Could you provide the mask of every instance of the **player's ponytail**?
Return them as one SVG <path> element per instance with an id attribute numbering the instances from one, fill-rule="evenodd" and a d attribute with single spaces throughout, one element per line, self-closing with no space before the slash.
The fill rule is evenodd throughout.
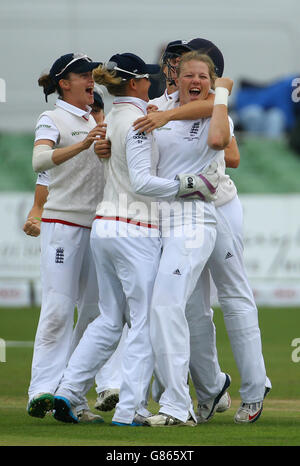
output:
<path id="1" fill-rule="evenodd" d="M 107 70 L 106 65 L 101 65 L 93 70 L 93 78 L 97 84 L 105 86 L 110 94 L 114 96 L 122 96 L 126 95 L 126 91 L 127 85 L 126 81 L 123 81 L 122 78 L 116 76 L 116 72 Z"/>
<path id="2" fill-rule="evenodd" d="M 48 95 L 53 94 L 51 93 L 57 92 L 62 97 L 62 93 L 59 85 L 54 82 L 51 77 L 50 74 L 42 74 L 38 80 L 38 85 L 42 87 L 45 95 L 46 103 L 48 100 Z"/>

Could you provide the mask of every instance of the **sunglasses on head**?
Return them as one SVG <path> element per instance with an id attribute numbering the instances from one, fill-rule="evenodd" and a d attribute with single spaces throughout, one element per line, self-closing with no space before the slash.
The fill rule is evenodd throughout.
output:
<path id="1" fill-rule="evenodd" d="M 128 71 L 118 67 L 117 63 L 112 61 L 109 62 L 105 64 L 105 68 L 109 71 L 119 71 L 133 76 L 137 79 L 145 78 L 149 79 L 149 75 L 148 73 L 144 74 L 140 74 Z M 121 78 L 124 80 L 126 80 L 126 78 Z"/>
<path id="2" fill-rule="evenodd" d="M 92 58 L 91 60 L 87 55 L 79 53 L 78 54 L 74 54 L 73 57 L 74 57 L 61 71 L 55 75 L 56 77 L 64 73 L 64 72 L 70 65 L 79 60 L 85 60 L 88 62 L 92 62 Z"/>

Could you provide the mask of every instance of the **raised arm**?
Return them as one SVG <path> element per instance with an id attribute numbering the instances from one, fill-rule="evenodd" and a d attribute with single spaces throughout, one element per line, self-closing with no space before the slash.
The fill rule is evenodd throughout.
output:
<path id="1" fill-rule="evenodd" d="M 37 172 L 45 171 L 63 163 L 72 158 L 84 150 L 88 149 L 94 141 L 96 141 L 101 132 L 97 126 L 88 133 L 88 134 L 84 140 L 66 147 L 62 148 L 53 149 L 54 143 L 52 140 L 42 139 L 37 140 L 34 145 L 32 161 L 34 171 Z"/>
<path id="2" fill-rule="evenodd" d="M 207 118 L 212 116 L 214 101 L 214 94 L 210 94 L 206 100 L 200 100 L 196 101 L 164 111 L 152 112 L 138 119 L 134 123 L 134 129 L 140 132 L 145 132 L 149 133 L 155 129 L 165 125 L 170 121 L 175 120 L 192 120 L 202 118 Z"/>
<path id="3" fill-rule="evenodd" d="M 225 159 L 226 167 L 231 168 L 236 168 L 239 166 L 240 160 L 240 154 L 236 139 L 237 138 L 233 137 L 232 138 L 228 146 L 224 149 L 225 155 Z"/>
<path id="4" fill-rule="evenodd" d="M 213 111 L 209 127 L 208 138 L 207 143 L 212 149 L 217 150 L 222 150 L 226 148 L 229 144 L 231 139 L 230 126 L 228 116 L 228 109 L 227 105 L 228 101 L 228 96 L 231 92 L 233 84 L 232 80 L 228 78 L 217 78 L 215 82 L 215 91 L 216 91 L 214 104 Z"/>

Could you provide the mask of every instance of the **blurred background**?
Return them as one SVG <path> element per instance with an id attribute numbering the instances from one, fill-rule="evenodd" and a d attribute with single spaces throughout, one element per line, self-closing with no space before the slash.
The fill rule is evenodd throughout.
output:
<path id="1" fill-rule="evenodd" d="M 245 260 L 249 277 L 258 305 L 277 306 L 300 306 L 300 32 L 299 27 L 300 5 L 298 0 L 253 0 L 249 2 L 238 0 L 211 0 L 207 2 L 192 0 L 181 2 L 154 0 L 143 2 L 136 0 L 85 1 L 69 0 L 36 1 L 0 0 L 0 167 L 0 211 L 1 221 L 0 244 L 0 307 L 40 305 L 39 239 L 24 236 L 22 227 L 32 204 L 36 178 L 32 170 L 31 161 L 34 128 L 40 112 L 53 107 L 55 96 L 50 95 L 47 104 L 36 82 L 42 72 L 48 71 L 55 59 L 68 52 L 84 52 L 95 60 L 106 61 L 115 53 L 132 52 L 138 54 L 148 63 L 159 62 L 162 50 L 168 42 L 179 39 L 190 40 L 197 37 L 209 39 L 222 50 L 225 61 L 224 75 L 234 79 L 234 90 L 230 100 L 230 112 L 235 124 L 235 132 L 241 155 L 240 167 L 227 170 L 236 184 L 244 209 Z M 156 79 L 151 87 L 151 98 L 160 95 L 164 88 L 164 81 Z M 105 113 L 110 110 L 112 99 L 104 89 Z"/>

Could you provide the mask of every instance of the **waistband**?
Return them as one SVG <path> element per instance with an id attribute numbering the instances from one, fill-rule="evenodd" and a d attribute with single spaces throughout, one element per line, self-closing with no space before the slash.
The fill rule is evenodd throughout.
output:
<path id="1" fill-rule="evenodd" d="M 128 219 L 123 217 L 115 216 L 110 217 L 108 216 L 96 216 L 95 219 L 111 220 L 115 221 L 119 221 L 131 224 L 148 228 L 151 228 L 158 229 L 158 226 L 138 221 L 136 221 L 132 219 Z"/>
<path id="2" fill-rule="evenodd" d="M 58 223 L 66 225 L 71 226 L 77 227 L 84 228 L 91 230 L 91 227 L 86 226 L 70 222 L 59 219 L 54 219 L 42 218 L 41 220 L 42 222 L 51 223 Z"/>

